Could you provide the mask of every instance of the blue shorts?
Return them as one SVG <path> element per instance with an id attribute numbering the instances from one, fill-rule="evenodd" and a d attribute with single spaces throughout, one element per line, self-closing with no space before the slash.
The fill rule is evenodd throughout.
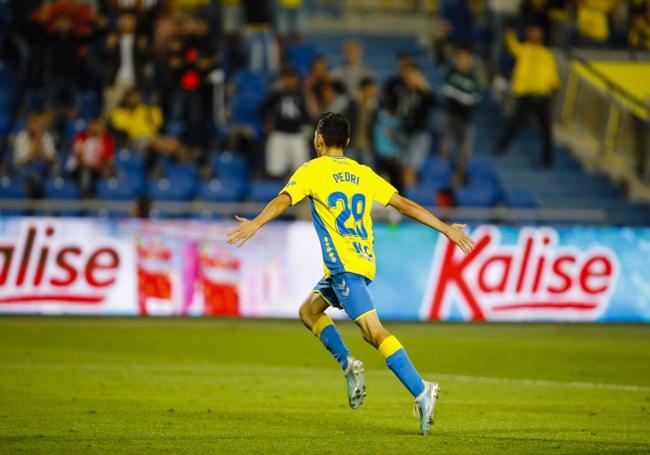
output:
<path id="1" fill-rule="evenodd" d="M 322 278 L 314 287 L 313 292 L 320 294 L 329 305 L 339 309 L 343 309 L 351 319 L 356 321 L 370 312 L 375 310 L 374 304 L 368 289 L 369 279 L 361 275 L 348 272 L 333 275 L 329 278 Z"/>

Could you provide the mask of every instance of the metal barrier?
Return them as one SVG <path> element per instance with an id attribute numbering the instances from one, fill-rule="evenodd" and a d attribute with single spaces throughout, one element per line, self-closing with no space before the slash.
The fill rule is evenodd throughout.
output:
<path id="1" fill-rule="evenodd" d="M 650 105 L 645 101 L 638 98 L 600 72 L 588 61 L 573 53 L 568 55 L 569 60 L 564 68 L 566 82 L 562 99 L 560 116 L 563 123 L 572 125 L 592 138 L 598 145 L 600 157 L 611 162 L 621 162 L 643 181 L 650 183 Z"/>

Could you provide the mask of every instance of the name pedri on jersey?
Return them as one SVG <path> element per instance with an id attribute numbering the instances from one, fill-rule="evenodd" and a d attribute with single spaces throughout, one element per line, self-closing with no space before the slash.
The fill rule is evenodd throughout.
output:
<path id="1" fill-rule="evenodd" d="M 325 269 L 325 276 L 346 272 L 350 272 L 362 275 L 371 280 L 374 279 L 376 267 L 373 246 L 373 234 L 371 212 L 373 200 L 386 206 L 397 191 L 392 185 L 378 175 L 370 168 L 346 157 L 334 157 L 324 156 L 312 160 L 299 167 L 280 194 L 285 193 L 290 196 L 292 205 L 296 204 L 306 197 L 309 198 L 313 223 L 320 241 Z"/>

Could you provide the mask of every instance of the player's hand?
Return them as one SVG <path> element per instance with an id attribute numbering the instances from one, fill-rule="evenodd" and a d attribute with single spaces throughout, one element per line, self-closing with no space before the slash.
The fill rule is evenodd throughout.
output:
<path id="1" fill-rule="evenodd" d="M 259 228 L 256 223 L 252 221 L 242 217 L 235 215 L 235 219 L 240 222 L 240 224 L 227 233 L 229 244 L 234 244 L 238 247 L 240 247 L 250 238 L 256 233 Z"/>
<path id="2" fill-rule="evenodd" d="M 462 230 L 467 226 L 464 224 L 452 224 L 446 233 L 447 238 L 452 242 L 458 246 L 465 253 L 470 252 L 474 247 L 474 241 Z"/>

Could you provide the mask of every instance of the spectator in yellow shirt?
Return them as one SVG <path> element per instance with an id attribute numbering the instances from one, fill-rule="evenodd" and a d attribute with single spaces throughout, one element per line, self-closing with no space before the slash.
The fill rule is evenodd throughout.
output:
<path id="1" fill-rule="evenodd" d="M 158 106 L 142 103 L 142 94 L 137 88 L 128 90 L 119 106 L 111 112 L 110 120 L 112 128 L 125 136 L 128 145 L 144 155 L 146 167 L 150 170 L 157 161 L 157 156 L 161 154 L 176 157 L 184 154 L 186 150 L 182 143 L 175 137 L 159 135 L 159 131 L 163 124 L 162 112 Z"/>
<path id="2" fill-rule="evenodd" d="M 554 92 L 559 89 L 560 83 L 555 58 L 552 52 L 542 44 L 544 39 L 542 28 L 534 25 L 526 28 L 526 38 L 525 42 L 519 42 L 514 31 L 507 32 L 506 41 L 509 51 L 514 55 L 516 62 L 512 77 L 512 91 L 516 101 L 514 112 L 507 122 L 506 126 L 496 145 L 495 154 L 501 154 L 505 153 L 510 143 L 523 125 L 523 121 L 529 116 L 534 117 L 541 131 L 543 164 L 547 167 L 552 166 L 553 159 L 552 152 L 553 145 L 552 134 L 551 103 Z"/>

